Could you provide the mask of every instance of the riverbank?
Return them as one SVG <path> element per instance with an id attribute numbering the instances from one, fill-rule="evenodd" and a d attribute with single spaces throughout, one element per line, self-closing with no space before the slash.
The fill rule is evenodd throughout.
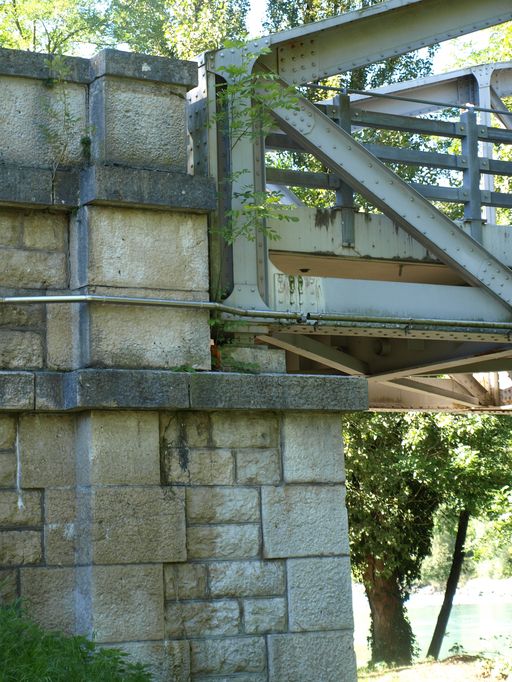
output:
<path id="1" fill-rule="evenodd" d="M 407 668 L 400 668 L 378 672 L 358 671 L 358 681 L 377 682 L 492 682 L 512 680 L 510 665 L 501 661 L 491 661 L 474 656 L 462 655 L 464 656 L 454 656 L 439 662 L 423 662 Z"/>

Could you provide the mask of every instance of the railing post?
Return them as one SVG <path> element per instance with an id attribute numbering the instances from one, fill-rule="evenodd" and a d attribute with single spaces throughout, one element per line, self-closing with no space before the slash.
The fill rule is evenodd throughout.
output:
<path id="1" fill-rule="evenodd" d="M 461 131 L 465 134 L 462 138 L 462 155 L 466 159 L 467 164 L 463 172 L 463 187 L 465 195 L 464 208 L 464 222 L 470 225 L 471 232 L 471 236 L 478 241 L 482 243 L 482 209 L 480 187 L 479 149 L 478 142 L 478 126 L 476 114 L 474 110 L 469 110 L 461 114 Z"/>
<path id="2" fill-rule="evenodd" d="M 342 181 L 339 187 L 336 191 L 336 203 L 335 208 L 341 210 L 342 232 L 342 246 L 354 246 L 355 241 L 354 226 L 354 208 L 353 191 L 351 187 Z M 339 124 L 342 129 L 350 133 L 351 129 L 350 96 L 340 93 L 337 98 Z"/>

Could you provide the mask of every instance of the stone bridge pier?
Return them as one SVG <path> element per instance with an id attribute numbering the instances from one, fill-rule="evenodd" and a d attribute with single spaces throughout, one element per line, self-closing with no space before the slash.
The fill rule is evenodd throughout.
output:
<path id="1" fill-rule="evenodd" d="M 208 300 L 208 213 L 215 205 L 215 189 L 210 179 L 186 174 L 185 92 L 197 83 L 197 65 L 106 50 L 91 60 L 68 58 L 62 73 L 52 73 L 45 56 L 0 49 L 0 284 L 2 297 L 38 297 L 35 301 L 0 304 L 0 590 L 5 601 L 21 596 L 31 616 L 46 627 L 94 637 L 101 645 L 123 647 L 133 658 L 151 664 L 156 680 L 171 682 L 353 682 L 356 678 L 340 414 L 367 408 L 366 381 L 356 378 L 286 375 L 281 350 L 258 349 L 259 374 L 211 372 L 209 310 L 144 304 L 133 299 L 156 298 L 190 303 Z M 64 302 L 44 302 L 44 298 L 58 295 L 83 297 Z"/>

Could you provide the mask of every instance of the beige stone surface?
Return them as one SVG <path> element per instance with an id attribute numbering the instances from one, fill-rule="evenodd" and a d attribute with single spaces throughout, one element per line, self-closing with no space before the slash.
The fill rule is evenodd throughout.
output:
<path id="1" fill-rule="evenodd" d="M 287 630 L 287 612 L 285 599 L 279 598 L 274 598 L 268 599 L 265 598 L 261 599 L 248 599 L 244 600 L 244 629 L 247 634 L 264 634 L 274 632 L 282 632 Z"/>
<path id="2" fill-rule="evenodd" d="M 46 310 L 46 362 L 48 370 L 63 371 L 79 368 L 80 362 L 79 316 L 80 304 L 60 304 L 47 305 Z"/>
<path id="3" fill-rule="evenodd" d="M 0 368 L 5 369 L 30 369 L 41 368 L 43 365 L 43 340 L 39 333 L 28 331 L 14 331 L 0 330 Z"/>
<path id="4" fill-rule="evenodd" d="M 0 326 L 8 329 L 17 328 L 19 332 L 22 328 L 27 328 L 44 330 L 44 309 L 43 305 L 36 304 L 26 305 L 15 305 L 9 304 L 0 307 Z"/>
<path id="5" fill-rule="evenodd" d="M 332 483 L 343 482 L 345 477 L 343 456 L 341 428 L 341 417 L 335 414 L 297 413 L 285 413 L 283 417 L 282 450 L 284 478 L 285 482 L 319 482 Z"/>
<path id="6" fill-rule="evenodd" d="M 141 487 L 131 486 L 129 487 L 114 487 L 96 488 L 91 491 L 89 501 L 91 518 L 89 531 L 79 535 L 80 555 L 84 559 L 91 551 L 93 563 L 104 564 L 129 563 L 177 562 L 186 561 L 186 551 L 184 495 L 183 489 L 172 489 L 153 486 Z M 84 507 L 87 503 L 88 492 L 79 498 L 79 506 Z"/>
<path id="7" fill-rule="evenodd" d="M 76 492 L 74 488 L 46 489 L 44 493 L 45 501 L 45 524 L 44 528 L 45 548 L 45 557 L 47 565 L 69 565 L 74 563 L 77 537 L 80 530 L 76 513 Z"/>
<path id="8" fill-rule="evenodd" d="M 214 449 L 210 448 L 200 449 L 190 449 L 186 446 L 178 448 L 164 448 L 163 454 L 164 480 L 168 483 L 179 483 L 195 485 L 209 485 L 230 484 L 234 482 L 235 471 L 234 466 L 234 458 L 232 452 L 227 449 Z"/>
<path id="9" fill-rule="evenodd" d="M 14 452 L 0 452 L 0 487 L 14 487 L 16 479 L 16 457 Z"/>
<path id="10" fill-rule="evenodd" d="M 237 597 L 250 596 L 254 597 L 261 596 L 284 595 L 286 584 L 284 561 L 234 561 L 214 563 L 209 563 L 209 584 L 212 597 L 224 597 L 228 596 Z"/>
<path id="11" fill-rule="evenodd" d="M 301 557 L 314 555 L 321 556 L 348 554 L 348 525 L 345 504 L 345 488 L 341 485 L 334 486 L 310 485 L 290 485 L 280 487 L 262 486 L 262 515 L 264 556 L 268 558 Z"/>
<path id="12" fill-rule="evenodd" d="M 88 207 L 90 245 L 89 250 L 88 284 L 125 287 L 137 287 L 208 292 L 208 248 L 207 219 L 204 215 L 142 209 Z"/>
<path id="13" fill-rule="evenodd" d="M 277 417 L 270 413 L 257 414 L 249 412 L 215 412 L 211 416 L 213 443 L 218 447 L 230 447 L 234 448 L 253 447 L 269 448 L 277 445 L 278 435 Z"/>
<path id="14" fill-rule="evenodd" d="M 2 93 L 2 108 L 0 112 L 0 145 L 2 149 L 2 159 L 4 163 L 32 166 L 50 165 L 57 162 L 64 165 L 78 163 L 82 160 L 81 138 L 86 132 L 86 86 L 70 83 L 56 84 L 49 89 L 42 80 L 3 76 L 0 79 L 0 89 Z"/>
<path id="15" fill-rule="evenodd" d="M 258 490 L 252 488 L 230 487 L 203 487 L 199 486 L 186 489 L 187 521 L 192 524 L 258 522 L 260 518 Z"/>
<path id="16" fill-rule="evenodd" d="M 50 213 L 46 211 L 32 211 L 25 214 L 22 219 L 23 237 L 23 243 L 25 247 L 49 251 L 65 251 L 67 243 L 68 217 L 65 213 Z"/>
<path id="17" fill-rule="evenodd" d="M 166 638 L 185 637 L 229 636 L 238 634 L 240 630 L 240 608 L 237 600 L 218 600 L 214 601 L 167 602 L 165 617 L 165 632 Z"/>
<path id="18" fill-rule="evenodd" d="M 18 531 L 0 531 L 0 565 L 9 566 L 39 563 L 42 559 L 42 533 L 38 531 L 26 530 Z"/>
<path id="19" fill-rule="evenodd" d="M 26 604 L 29 615 L 38 623 L 48 629 L 60 630 L 66 633 L 73 634 L 75 627 L 75 571 L 71 568 L 52 568 L 38 567 L 36 568 L 21 568 L 20 573 L 21 597 Z"/>
<path id="20" fill-rule="evenodd" d="M 277 448 L 268 449 L 258 448 L 234 449 L 236 461 L 237 482 L 241 484 L 276 484 L 280 482 L 281 478 L 281 468 L 279 452 Z"/>
<path id="21" fill-rule="evenodd" d="M 108 412 L 93 411 L 88 415 L 82 418 L 80 424 L 80 456 L 78 464 L 78 479 L 81 484 L 120 485 L 160 485 L 159 419 L 157 412 L 126 411 Z"/>
<path id="22" fill-rule="evenodd" d="M 89 352 L 89 361 L 92 366 L 101 366 L 125 368 L 177 368 L 182 367 L 209 370 L 211 365 L 210 352 L 210 328 L 208 322 L 208 311 L 195 311 L 180 309 L 123 305 L 95 304 L 89 306 L 90 347 Z"/>
<path id="23" fill-rule="evenodd" d="M 0 491 L 0 526 L 9 527 L 35 526 L 42 525 L 42 505 L 41 492 L 25 490 L 19 496 L 16 491 Z"/>
<path id="24" fill-rule="evenodd" d="M 246 672 L 261 672 L 265 670 L 266 660 L 265 641 L 263 637 L 239 637 L 235 638 L 228 638 L 204 640 L 191 640 L 191 669 L 194 674 L 208 674 L 213 675 Z"/>
<path id="25" fill-rule="evenodd" d="M 293 559 L 287 560 L 287 573 L 290 627 L 290 631 L 311 631 L 318 630 L 353 629 L 350 562 L 348 557 L 326 557 L 322 558 Z"/>
<path id="26" fill-rule="evenodd" d="M 232 525 L 227 524 L 219 526 L 190 526 L 187 533 L 187 546 L 189 559 L 249 559 L 258 557 L 260 548 L 259 525 L 254 524 Z"/>
<path id="27" fill-rule="evenodd" d="M 9 604 L 16 600 L 18 596 L 17 577 L 17 570 L 0 570 L 0 605 Z"/>
<path id="28" fill-rule="evenodd" d="M 189 448 L 203 448 L 208 446 L 209 442 L 210 429 L 209 414 L 205 412 L 162 412 L 160 415 L 160 430 L 163 448 L 176 448 L 185 446 Z"/>
<path id="29" fill-rule="evenodd" d="M 166 599 L 171 600 L 204 599 L 209 596 L 207 569 L 206 565 L 200 564 L 177 564 L 164 564 L 164 573 L 165 595 Z"/>
<path id="30" fill-rule="evenodd" d="M 15 418 L 5 415 L 0 415 L 0 449 L 10 449 L 14 447 L 15 440 L 16 434 L 16 423 Z"/>
<path id="31" fill-rule="evenodd" d="M 239 347 L 233 346 L 228 349 L 223 356 L 223 365 L 227 366 L 228 371 L 231 365 L 234 371 L 250 370 L 260 373 L 286 373 L 286 352 L 280 349 L 273 349 L 261 346 Z"/>
<path id="32" fill-rule="evenodd" d="M 22 230 L 24 211 L 2 208 L 0 210 L 0 246 L 20 246 L 22 242 Z"/>
<path id="33" fill-rule="evenodd" d="M 138 565 L 134 566 L 96 566 L 77 569 L 80 575 L 79 580 L 82 603 L 91 602 L 91 612 L 89 620 L 91 629 L 90 635 L 95 632 L 97 642 L 112 642 L 162 640 L 164 635 L 164 624 L 163 578 L 161 565 Z"/>
<path id="34" fill-rule="evenodd" d="M 14 288 L 26 288 L 43 289 L 51 287 L 62 288 L 66 286 L 67 272 L 66 258 L 64 253 L 33 250 L 0 248 L 0 286 Z"/>
<path id="35" fill-rule="evenodd" d="M 219 676 L 211 676 L 209 675 L 205 677 L 201 676 L 194 676 L 194 682 L 232 682 L 233 680 L 236 682 L 269 682 L 266 673 L 240 673 L 235 676 L 237 677 L 223 675 Z"/>
<path id="36" fill-rule="evenodd" d="M 268 637 L 270 682 L 338 682 L 356 682 L 357 676 L 352 632 L 323 632 L 321 633 L 310 633 L 271 635 Z"/>
<path id="37" fill-rule="evenodd" d="M 185 90 L 184 86 L 147 82 L 111 77 L 105 77 L 104 81 L 105 103 L 105 122 L 106 134 L 103 160 L 121 163 L 161 167 L 172 167 L 186 172 L 186 135 Z"/>
<path id="38" fill-rule="evenodd" d="M 190 682 L 190 664 L 189 643 L 185 640 L 177 641 L 131 642 L 107 646 L 103 648 L 120 648 L 128 654 L 128 660 L 141 663 L 147 666 L 152 675 L 153 682 Z"/>
<path id="39" fill-rule="evenodd" d="M 73 485 L 75 481 L 75 417 L 68 415 L 53 415 L 36 414 L 25 415 L 20 418 L 19 436 L 21 461 L 21 478 L 22 486 L 28 488 L 40 488 Z"/>

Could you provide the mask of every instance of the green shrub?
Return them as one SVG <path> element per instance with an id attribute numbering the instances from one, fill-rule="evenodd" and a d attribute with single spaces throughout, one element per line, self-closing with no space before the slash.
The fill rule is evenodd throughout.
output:
<path id="1" fill-rule="evenodd" d="M 28 618 L 19 604 L 0 607 L 0 682 L 151 682 L 151 676 L 144 665 L 127 662 L 125 653 L 114 649 L 101 649 L 91 641 L 79 636 L 67 636 L 57 632 L 47 632 Z"/>

